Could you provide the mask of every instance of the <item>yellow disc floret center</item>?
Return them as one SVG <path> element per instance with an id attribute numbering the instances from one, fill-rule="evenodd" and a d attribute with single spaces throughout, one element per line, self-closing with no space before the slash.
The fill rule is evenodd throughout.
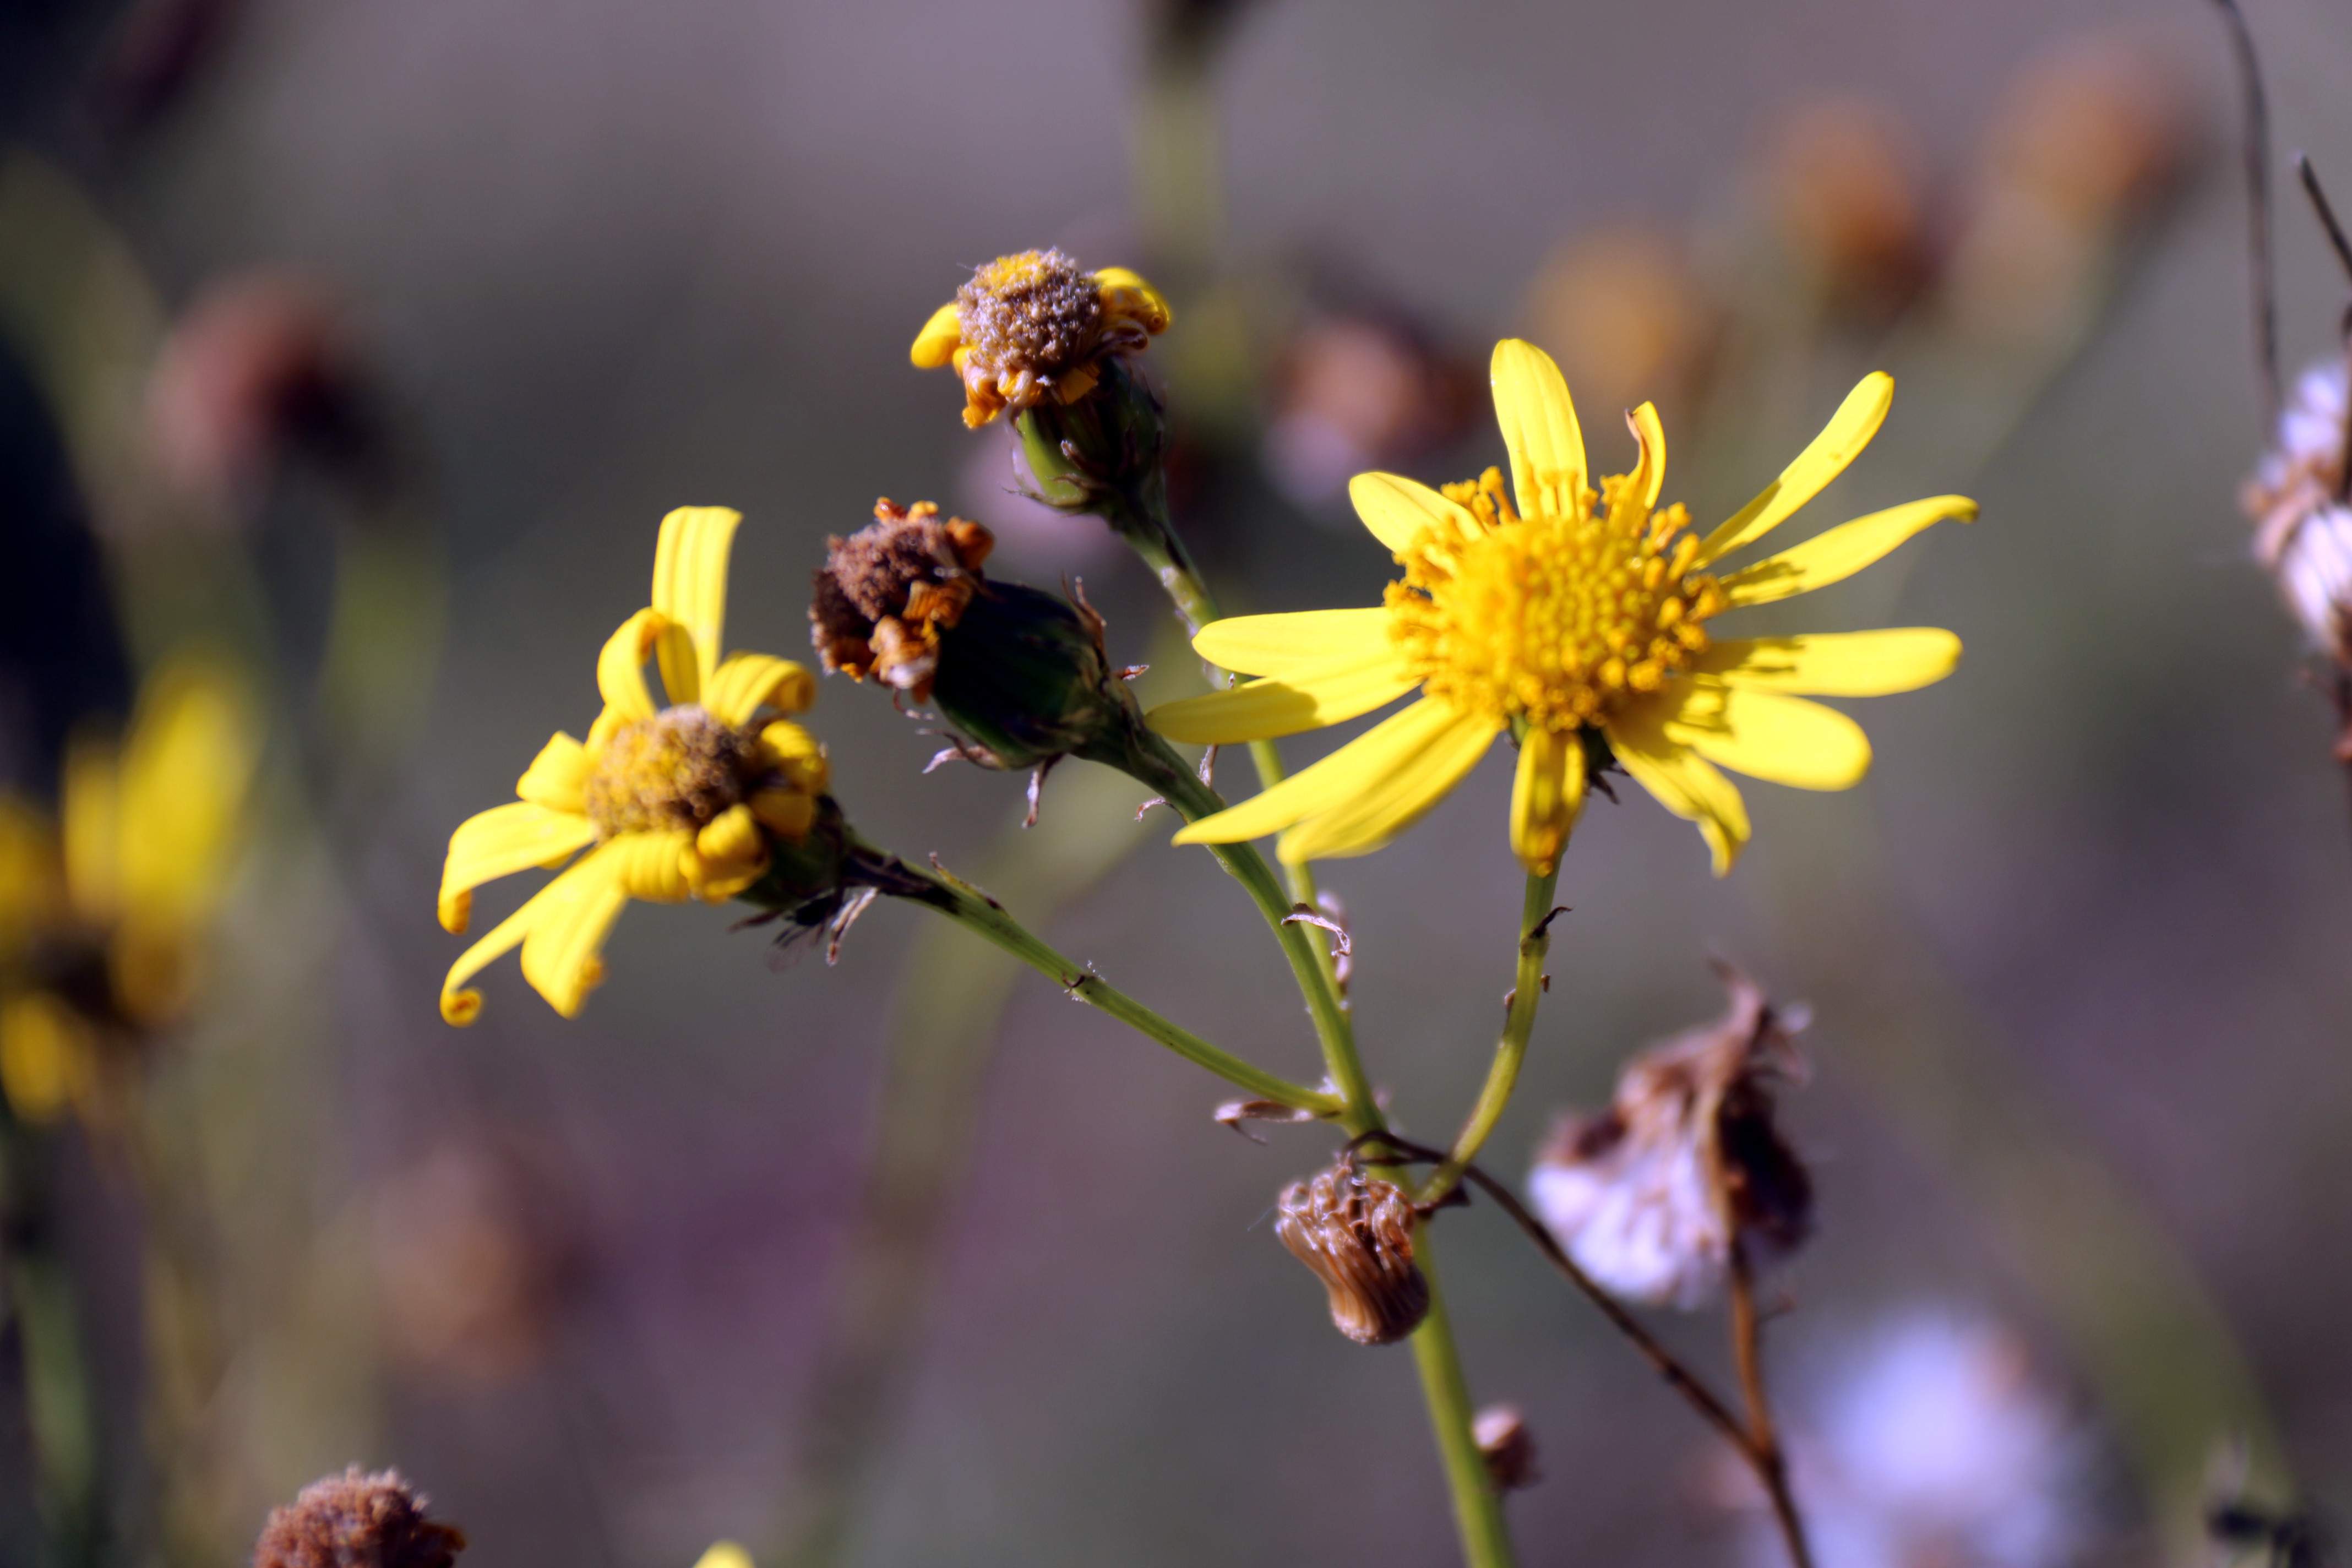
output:
<path id="1" fill-rule="evenodd" d="M 1503 726 L 1517 721 L 1560 733 L 1600 721 L 1624 700 L 1658 690 L 1708 645 L 1700 623 L 1725 608 L 1722 592 L 1711 576 L 1693 571 L 1700 545 L 1680 504 L 1650 513 L 1626 475 L 1605 479 L 1599 498 L 1586 490 L 1582 516 L 1517 516 L 1496 469 L 1478 481 L 1446 487 L 1446 495 L 1477 517 L 1475 531 L 1431 526 L 1402 555 L 1405 576 L 1386 590 L 1391 637 L 1405 653 L 1426 693 Z"/>
<path id="2" fill-rule="evenodd" d="M 703 827 L 747 797 L 751 783 L 761 772 L 757 737 L 726 725 L 699 705 L 680 705 L 615 728 L 592 762 L 585 790 L 585 810 L 602 839 L 630 832 Z"/>

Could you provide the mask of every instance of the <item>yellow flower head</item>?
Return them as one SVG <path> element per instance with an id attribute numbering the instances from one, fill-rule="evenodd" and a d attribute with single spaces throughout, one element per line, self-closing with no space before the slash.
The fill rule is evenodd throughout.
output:
<path id="1" fill-rule="evenodd" d="M 1237 842 L 1278 830 L 1287 863 L 1376 850 L 1433 806 L 1508 731 L 1520 745 L 1510 833 L 1515 852 L 1533 872 L 1554 867 L 1581 807 L 1590 767 L 1612 758 L 1671 811 L 1698 824 L 1722 875 L 1750 834 L 1744 802 L 1717 765 L 1800 788 L 1843 789 L 1861 780 L 1871 758 L 1867 739 L 1851 719 L 1798 695 L 1878 696 L 1928 685 L 1956 666 L 1959 640 L 1941 629 L 1909 629 L 1722 640 L 1711 629 L 1717 614 L 1802 594 L 1852 575 L 1940 519 L 1973 520 L 1976 503 L 1954 495 L 1916 501 L 1851 521 L 1783 552 L 1726 573 L 1717 563 L 1779 525 L 1835 478 L 1874 437 L 1891 403 L 1892 379 L 1875 373 L 1854 388 L 1822 433 L 1755 500 L 1702 538 L 1679 504 L 1660 509 L 1666 447 L 1654 407 L 1646 404 L 1627 417 L 1640 447 L 1635 470 L 1590 485 L 1578 418 L 1557 365 L 1534 346 L 1512 339 L 1496 345 L 1491 380 L 1511 469 L 1437 491 L 1393 474 L 1360 474 L 1349 491 L 1362 521 L 1404 569 L 1380 607 L 1227 618 L 1203 628 L 1193 645 L 1210 662 L 1263 679 L 1154 710 L 1150 722 L 1173 740 L 1220 744 L 1286 735 L 1357 718 L 1418 689 L 1419 700 L 1335 753 L 1255 798 L 1185 827 L 1176 842 Z"/>
<path id="2" fill-rule="evenodd" d="M 986 265 L 928 321 L 911 347 L 910 361 L 919 369 L 952 366 L 966 388 L 965 423 L 977 429 L 1010 408 L 1017 412 L 1052 400 L 1073 404 L 1096 387 L 1104 356 L 1140 351 L 1171 321 L 1169 308 L 1158 291 L 1133 271 L 1118 267 L 1088 273 L 1056 247 L 1003 257 Z"/>
<path id="3" fill-rule="evenodd" d="M 183 1014 L 191 997 L 204 934 L 226 891 L 260 731 L 246 688 L 222 666 L 203 657 L 184 655 L 168 661 L 145 682 L 122 742 L 85 732 L 68 750 L 56 832 L 30 805 L 0 800 L 0 1084 L 19 1117 L 43 1121 L 77 1104 L 89 1108 L 100 1079 L 99 1044 L 104 1032 L 161 1028 Z M 76 963 L 82 953 L 103 960 L 103 994 L 77 990 L 72 1003 L 36 983 L 13 982 L 9 971 Z"/>
<path id="4" fill-rule="evenodd" d="M 719 508 L 680 508 L 661 524 L 649 608 L 632 616 L 604 645 L 596 673 L 604 707 L 583 742 L 559 731 L 518 782 L 518 802 L 482 812 L 459 826 L 450 841 L 439 898 L 439 920 L 453 933 L 467 930 L 475 887 L 529 868 L 564 868 L 516 912 L 471 946 L 451 968 L 440 997 L 444 1018 L 462 1026 L 478 1016 L 482 998 L 464 984 L 494 959 L 520 945 L 523 975 L 562 1016 L 573 1016 L 602 975 L 601 947 L 626 901 L 725 901 L 759 881 L 770 867 L 769 836 L 797 844 L 814 826 L 829 779 L 824 750 L 805 729 L 783 717 L 809 707 L 815 683 L 803 666 L 764 654 L 740 653 L 720 659 L 729 559 L 740 513 Z M 656 662 L 668 705 L 656 708 L 645 677 L 647 659 Z"/>

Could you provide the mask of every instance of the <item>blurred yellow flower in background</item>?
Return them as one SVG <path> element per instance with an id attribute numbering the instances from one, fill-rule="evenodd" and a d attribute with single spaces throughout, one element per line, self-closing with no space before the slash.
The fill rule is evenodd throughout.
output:
<path id="1" fill-rule="evenodd" d="M 674 510 L 662 521 L 649 607 L 634 614 L 604 644 L 596 673 L 604 705 L 584 742 L 558 731 L 517 783 L 518 801 L 475 815 L 451 836 L 437 906 L 444 929 L 461 934 L 469 925 L 473 889 L 529 868 L 566 868 L 454 963 L 441 990 L 441 1013 L 454 1026 L 473 1022 L 482 999 L 464 984 L 496 958 L 520 945 L 523 975 L 562 1016 L 573 1017 L 603 973 L 601 947 L 627 900 L 724 902 L 758 881 L 770 867 L 769 833 L 795 843 L 809 832 L 829 779 L 824 750 L 806 730 L 781 716 L 804 710 L 814 700 L 814 679 L 803 666 L 765 654 L 741 653 L 721 659 L 729 560 L 740 513 L 715 507 Z M 645 677 L 647 659 L 656 663 L 668 705 L 657 707 Z"/>
<path id="2" fill-rule="evenodd" d="M 1848 717 L 1798 695 L 1878 696 L 1930 685 L 1955 668 L 1960 643 L 1949 633 L 1927 627 L 1717 641 L 1704 626 L 1723 611 L 1778 601 L 1846 579 L 1943 518 L 1974 519 L 1975 502 L 1952 495 L 1915 501 L 1847 522 L 1794 548 L 1718 576 L 1709 568 L 1776 528 L 1843 471 L 1875 434 L 1892 400 L 1891 378 L 1869 375 L 1780 477 L 1712 533 L 1697 537 L 1680 504 L 1659 510 L 1666 446 L 1653 405 L 1628 416 L 1641 451 L 1635 470 L 1588 486 L 1584 444 L 1566 384 L 1554 361 L 1528 343 L 1507 339 L 1493 353 L 1491 384 L 1512 470 L 1509 494 L 1497 470 L 1440 492 L 1394 474 L 1360 474 L 1349 488 L 1360 519 L 1405 569 L 1380 607 L 1234 617 L 1204 626 L 1193 646 L 1210 663 L 1264 679 L 1153 710 L 1150 722 L 1172 740 L 1221 744 L 1283 736 L 1355 719 L 1418 689 L 1421 699 L 1331 755 L 1252 799 L 1186 826 L 1177 843 L 1239 842 L 1280 830 L 1280 858 L 1289 863 L 1374 851 L 1433 806 L 1507 731 L 1520 745 L 1510 825 L 1513 850 L 1533 873 L 1552 868 L 1579 814 L 1591 769 L 1612 759 L 1671 811 L 1697 824 L 1723 875 L 1750 835 L 1744 801 L 1717 765 L 1800 788 L 1844 789 L 1863 778 L 1872 755 L 1865 735 Z"/>
<path id="3" fill-rule="evenodd" d="M 1099 381 L 1098 364 L 1107 354 L 1138 352 L 1171 322 L 1168 305 L 1158 290 L 1133 271 L 1119 267 L 1087 272 L 1059 248 L 1003 257 L 984 266 L 926 321 L 909 351 L 913 365 L 923 370 L 952 366 L 966 389 L 965 424 L 977 429 L 1010 408 L 1017 412 L 1051 400 L 1068 405 L 1087 395 Z"/>
<path id="4" fill-rule="evenodd" d="M 101 1076 L 100 1044 L 109 1034 L 162 1028 L 183 1015 L 194 993 L 200 943 L 225 895 L 259 742 L 258 724 L 246 690 L 224 666 L 195 655 L 168 660 L 145 684 L 121 747 L 95 734 L 79 735 L 68 747 L 56 827 L 24 802 L 0 801 L 0 1083 L 16 1115 L 46 1121 L 76 1106 L 88 1110 Z"/>

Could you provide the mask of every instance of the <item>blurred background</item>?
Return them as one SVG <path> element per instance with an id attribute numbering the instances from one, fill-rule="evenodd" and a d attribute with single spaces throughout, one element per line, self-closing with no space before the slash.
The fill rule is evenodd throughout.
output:
<path id="1" fill-rule="evenodd" d="M 803 658 L 808 574 L 879 495 L 935 500 L 998 531 L 995 574 L 1084 585 L 1161 695 L 1192 680 L 1153 584 L 1098 528 L 1021 501 L 1003 431 L 964 432 L 953 380 L 909 369 L 906 344 L 976 263 L 1041 244 L 1160 281 L 1177 321 L 1143 360 L 1178 422 L 1177 514 L 1231 609 L 1364 603 L 1387 568 L 1344 504 L 1360 468 L 1464 478 L 1498 459 L 1482 369 L 1496 335 L 1527 334 L 1562 359 L 1601 468 L 1631 459 L 1612 410 L 1654 396 L 1674 444 L 1669 491 L 1710 522 L 1772 477 L 1867 368 L 1898 378 L 1887 427 L 1812 522 L 1951 489 L 1984 508 L 1804 611 L 1808 623 L 1951 626 L 1969 647 L 1956 679 L 1870 709 L 1877 768 L 1851 795 L 1751 789 L 1757 843 L 1720 883 L 1690 829 L 1639 799 L 1591 808 L 1565 864 L 1549 1002 L 1491 1164 L 1516 1180 L 1559 1109 L 1599 1103 L 1629 1052 L 1718 1010 L 1710 952 L 1813 1005 L 1812 1079 L 1784 1108 L 1820 1184 L 1821 1234 L 1773 1282 L 1772 1373 L 1826 1564 L 2227 1562 L 2200 1517 L 2244 1478 L 2265 1504 L 2352 1508 L 2352 832 L 2333 724 L 2235 505 L 2265 433 L 2252 366 L 2235 87 L 2212 8 L 2079 0 L 1557 5 L 1046 0 L 999 6 L 5 0 L 0 32 L 0 776 L 27 823 L 55 815 L 71 736 L 120 731 L 143 678 L 196 656 L 220 682 L 216 872 L 184 913 L 173 1006 L 142 1012 L 68 983 L 124 961 L 85 913 L 5 982 L 68 1022 L 16 1037 L 5 1173 L 10 1300 L 0 1398 L 0 1562 L 231 1563 L 299 1484 L 350 1462 L 401 1468 L 491 1563 L 685 1564 L 720 1535 L 776 1563 L 1445 1563 L 1453 1535 L 1406 1355 L 1348 1344 L 1266 1224 L 1274 1193 L 1329 1156 L 1327 1131 L 1272 1127 L 1256 1146 L 1210 1120 L 1223 1087 L 908 909 L 877 908 L 828 967 L 706 909 L 633 908 L 584 1016 L 561 1021 L 502 964 L 472 1030 L 445 1027 L 433 995 L 457 948 L 431 912 L 448 830 L 503 798 L 548 731 L 592 718 L 593 650 L 644 596 L 656 521 L 679 503 L 742 508 L 729 641 Z M 828 681 L 814 718 L 860 829 L 911 858 L 934 851 L 1141 999 L 1294 1077 L 1315 1070 L 1291 984 L 1221 877 L 1127 781 L 1072 764 L 1024 837 L 1020 778 L 920 767 L 936 745 L 872 690 Z M 1771 1563 L 1763 1514 L 1697 1423 L 1489 1209 L 1447 1220 L 1448 1291 L 1475 1393 L 1526 1412 L 1544 1479 L 1510 1502 L 1527 1562 Z M 1402 1127 L 1437 1137 L 1467 1108 L 1508 985 L 1519 877 L 1502 832 L 1508 763 L 1498 760 L 1389 852 L 1327 868 L 1354 928 L 1358 1026 Z M 2352 184 L 2352 24 L 2319 0 L 2250 0 L 2281 140 Z M 2288 364 L 2331 354 L 2348 286 L 2297 198 L 2276 215 Z M 1720 1373 L 1720 1323 L 1662 1314 L 1659 1331 Z"/>

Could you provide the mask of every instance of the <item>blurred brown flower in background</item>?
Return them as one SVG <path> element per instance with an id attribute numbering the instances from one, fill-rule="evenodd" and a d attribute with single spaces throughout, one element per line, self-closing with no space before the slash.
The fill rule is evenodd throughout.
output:
<path id="1" fill-rule="evenodd" d="M 1613 411 L 1654 400 L 1670 424 L 1702 388 L 1722 325 L 1720 309 L 1698 280 L 1685 244 L 1663 229 L 1637 223 L 1619 223 L 1592 228 L 1554 247 L 1531 283 L 1527 305 L 1528 336 L 1554 355 L 1582 405 Z"/>
<path id="2" fill-rule="evenodd" d="M 1902 307 L 1920 287 L 1929 268 L 1929 236 L 1920 151 L 1910 127 L 1888 107 L 1864 100 L 1834 98 L 1803 105 L 1788 113 L 1769 134 L 1760 174 L 1761 199 L 1776 236 L 1804 279 L 1806 289 L 1836 312 L 1868 321 L 1882 321 Z"/>
<path id="3" fill-rule="evenodd" d="M 368 1214 L 383 1330 L 390 1353 L 413 1369 L 461 1382 L 499 1384 L 526 1372 L 545 1355 L 565 1309 L 583 1282 L 588 1263 L 583 1228 L 543 1152 L 513 1138 L 446 1143 L 382 1181 L 372 1196 Z"/>
<path id="4" fill-rule="evenodd" d="M 1286 494 L 1302 505 L 1320 505 L 1343 494 L 1349 478 L 1365 470 L 1403 468 L 1460 434 L 1483 406 L 1475 367 L 1445 351 L 1402 314 L 1363 310 L 1319 313 L 1303 324 L 1286 344 L 1274 372 L 1274 408 L 1262 442 L 1267 467 Z"/>
<path id="5" fill-rule="evenodd" d="M 2125 233 L 2174 188 L 2188 159 L 2194 125 L 2184 89 L 2170 62 L 2131 34 L 2101 32 L 2068 39 L 2029 62 L 2010 83 L 1995 110 L 1962 204 L 1958 232 L 1947 265 L 1946 304 L 1955 331 L 2001 344 L 2064 337 L 2085 321 L 2091 299 Z"/>
<path id="6" fill-rule="evenodd" d="M 278 464 L 297 455 L 319 462 L 354 483 L 380 483 L 391 461 L 389 429 L 344 307 L 320 283 L 297 273 L 265 270 L 232 276 L 207 286 L 180 315 L 162 350 L 147 389 L 148 421 L 155 456 L 166 483 L 233 521 Z"/>

